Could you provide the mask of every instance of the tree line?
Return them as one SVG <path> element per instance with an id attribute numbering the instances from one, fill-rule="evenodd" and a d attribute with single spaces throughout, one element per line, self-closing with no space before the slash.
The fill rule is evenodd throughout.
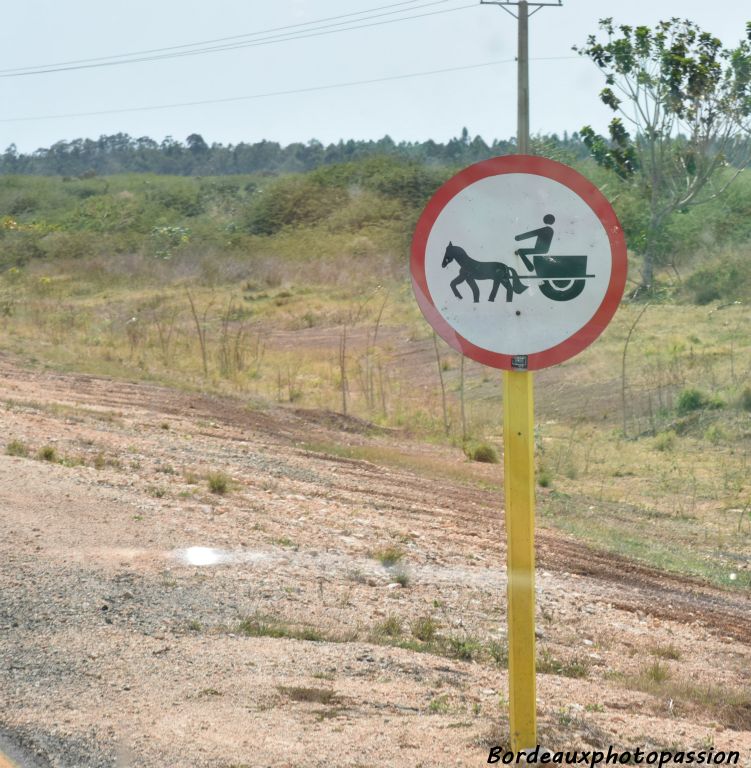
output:
<path id="1" fill-rule="evenodd" d="M 443 143 L 430 140 L 419 142 L 396 142 L 388 135 L 378 140 L 343 140 L 325 145 L 316 140 L 292 143 L 285 146 L 273 141 L 245 142 L 234 144 L 208 143 L 197 133 L 190 134 L 183 142 L 168 136 L 160 142 L 148 137 L 134 138 L 124 132 L 95 139 L 79 138 L 69 141 L 62 141 L 30 153 L 19 153 L 15 145 L 10 145 L 0 157 L 0 174 L 60 175 L 73 177 L 125 173 L 149 173 L 190 176 L 212 176 L 257 173 L 279 174 L 311 171 L 323 166 L 349 162 L 375 156 L 389 156 L 430 165 L 459 166 L 515 151 L 515 139 L 486 141 L 480 136 L 471 137 L 466 127 L 459 136 Z M 562 153 L 573 159 L 586 157 L 589 153 L 579 134 L 538 136 L 537 141 L 551 153 Z"/>

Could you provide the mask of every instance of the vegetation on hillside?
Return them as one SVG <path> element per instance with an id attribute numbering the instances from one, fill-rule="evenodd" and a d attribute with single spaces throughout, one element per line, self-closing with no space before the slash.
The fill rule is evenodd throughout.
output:
<path id="1" fill-rule="evenodd" d="M 451 440 L 469 456 L 482 444 L 491 458 L 500 445 L 500 390 L 496 374 L 440 346 L 417 311 L 408 281 L 407 252 L 414 224 L 427 198 L 457 168 L 378 155 L 298 174 L 195 177 L 135 174 L 73 178 L 0 175 L 0 331 L 3 349 L 33 362 L 93 373 L 161 381 L 169 385 L 235 394 L 254 408 L 272 402 L 348 415 L 347 425 L 361 429 L 404 429 L 432 440 Z M 665 232 L 671 249 L 650 307 L 625 305 L 601 339 L 578 358 L 538 376 L 538 451 L 542 514 L 551 522 L 588 540 L 673 569 L 731 584 L 725 551 L 745 554 L 751 531 L 747 461 L 751 394 L 747 393 L 751 344 L 749 255 L 751 182 L 743 174 L 724 197 L 672 217 Z M 615 173 L 539 139 L 535 150 L 575 165 L 611 197 L 635 250 L 647 210 L 636 189 L 622 184 Z M 429 461 L 384 448 L 360 456 L 432 472 Z M 657 519 L 666 539 L 681 543 L 680 554 L 649 538 Z M 748 582 L 744 573 L 732 571 L 735 585 Z M 326 448 L 357 453 L 356 445 Z"/>
<path id="2" fill-rule="evenodd" d="M 189 272 L 209 263 L 220 269 L 223 257 L 251 262 L 262 256 L 299 260 L 378 257 L 381 264 L 403 264 L 414 223 L 432 192 L 458 168 L 451 165 L 433 165 L 386 156 L 372 156 L 361 160 L 322 166 L 308 173 L 275 176 L 252 174 L 211 177 L 176 177 L 153 174 L 88 175 L 83 178 L 0 175 L 0 271 L 47 259 L 100 259 L 106 262 L 137 258 L 159 261 L 180 259 Z M 684 208 L 665 221 L 652 245 L 673 282 L 679 281 L 688 268 L 700 267 L 699 277 L 688 280 L 686 294 L 703 303 L 725 296 L 741 299 L 748 291 L 743 249 L 751 237 L 751 220 L 747 214 L 751 193 L 751 183 L 743 176 L 720 197 L 699 208 Z M 612 200 L 625 229 L 630 250 L 643 252 L 651 209 L 638 187 L 623 184 L 615 172 L 598 167 L 592 160 L 579 160 L 561 144 L 537 139 L 534 151 L 574 165 L 603 189 Z M 715 174 L 718 185 L 732 171 L 721 169 Z"/>

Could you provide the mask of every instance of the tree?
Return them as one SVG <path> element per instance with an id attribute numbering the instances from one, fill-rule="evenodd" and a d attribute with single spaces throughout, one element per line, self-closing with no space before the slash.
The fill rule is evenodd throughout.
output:
<path id="1" fill-rule="evenodd" d="M 615 26 L 609 17 L 598 24 L 607 39 L 602 43 L 592 34 L 584 47 L 573 49 L 590 58 L 605 75 L 606 86 L 599 95 L 602 102 L 618 114 L 609 124 L 609 139 L 595 133 L 589 125 L 581 130 L 582 139 L 597 163 L 615 172 L 625 183 L 635 187 L 646 202 L 647 214 L 634 244 L 643 255 L 641 290 L 650 291 L 653 284 L 655 267 L 671 246 L 663 230 L 672 216 L 720 195 L 748 162 L 748 156 L 733 173 L 718 173 L 727 163 L 726 156 L 751 109 L 751 24 L 747 24 L 747 39 L 731 50 L 723 47 L 722 42 L 688 20 L 672 19 L 658 23 L 654 29 L 644 26 Z"/>
<path id="2" fill-rule="evenodd" d="M 206 154 L 209 150 L 209 146 L 200 134 L 192 133 L 186 139 L 186 144 L 190 152 L 196 155 Z"/>

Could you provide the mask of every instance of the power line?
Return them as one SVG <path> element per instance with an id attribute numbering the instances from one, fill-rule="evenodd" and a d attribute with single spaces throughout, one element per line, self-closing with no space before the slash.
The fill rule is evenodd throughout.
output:
<path id="1" fill-rule="evenodd" d="M 106 67 L 199 55 L 216 52 L 269 45 L 277 43 L 310 38 L 389 24 L 436 15 L 444 14 L 475 7 L 474 3 L 447 9 L 430 11 L 424 13 L 402 16 L 393 19 L 371 22 L 371 20 L 396 13 L 408 12 L 448 2 L 450 0 L 431 0 L 433 1 L 399 11 L 392 11 L 388 13 L 376 14 L 349 22 L 339 22 L 305 29 L 294 32 L 246 41 L 186 50 L 139 56 L 117 60 L 96 59 L 89 63 L 74 63 L 64 66 L 54 66 L 0 71 L 0 78 L 21 77 L 69 71 Z M 334 30 L 330 27 L 341 27 Z"/>
<path id="2" fill-rule="evenodd" d="M 513 63 L 515 59 L 511 58 L 467 65 L 356 81 L 352 81 L 323 85 L 216 99 L 116 109 L 73 113 L 44 115 L 9 118 L 0 118 L 0 123 L 4 123 L 85 117 L 148 111 L 226 103 L 305 93 L 366 85 L 482 68 L 503 64 Z M 557 57 L 542 57 L 530 59 L 536 61 L 567 60 L 581 60 L 579 56 L 561 56 Z"/>
<path id="3" fill-rule="evenodd" d="M 22 72 L 33 70 L 104 61 L 182 49 L 191 48 L 250 37 L 293 29 L 354 16 L 359 16 L 394 7 L 408 5 L 414 5 L 419 0 L 405 0 L 399 2 L 354 12 L 316 19 L 306 22 L 263 29 L 253 32 L 177 45 L 136 51 L 120 54 L 113 54 L 106 56 L 49 63 L 44 65 L 29 66 L 6 69 L 0 69 L 0 74 Z M 439 0 L 440 4 L 449 0 Z M 402 9 L 408 11 L 413 9 Z"/>

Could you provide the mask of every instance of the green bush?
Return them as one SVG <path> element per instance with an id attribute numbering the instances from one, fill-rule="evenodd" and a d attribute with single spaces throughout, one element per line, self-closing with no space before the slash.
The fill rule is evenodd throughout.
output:
<path id="1" fill-rule="evenodd" d="M 283 177 L 270 183 L 251 203 L 246 213 L 246 227 L 251 234 L 272 235 L 288 227 L 314 224 L 323 220 L 330 214 L 347 202 L 348 196 L 346 190 L 324 186 L 309 176 L 294 176 Z"/>
<path id="2" fill-rule="evenodd" d="M 686 281 L 686 288 L 693 293 L 693 299 L 697 304 L 704 305 L 714 301 L 727 302 L 751 297 L 751 262 L 748 258 L 732 255 L 712 261 L 696 270 Z"/>
<path id="3" fill-rule="evenodd" d="M 6 211 L 12 215 L 24 214 L 36 210 L 39 206 L 39 200 L 35 195 L 27 193 L 20 193 L 10 203 Z"/>
<path id="4" fill-rule="evenodd" d="M 146 198 L 150 204 L 164 207 L 175 211 L 183 216 L 192 217 L 199 215 L 204 211 L 200 188 L 193 179 L 160 179 L 149 188 Z"/>
<path id="5" fill-rule="evenodd" d="M 746 411 L 751 411 L 751 387 L 746 387 L 741 393 L 739 400 L 739 404 L 742 409 Z"/>
<path id="6" fill-rule="evenodd" d="M 695 388 L 685 388 L 679 395 L 677 403 L 677 413 L 684 414 L 704 408 L 708 404 L 709 399 L 705 393 Z"/>
<path id="7" fill-rule="evenodd" d="M 485 443 L 481 443 L 469 448 L 467 454 L 470 460 L 483 463 L 490 463 L 494 464 L 499 463 L 499 455 L 497 449 L 493 446 Z"/>

